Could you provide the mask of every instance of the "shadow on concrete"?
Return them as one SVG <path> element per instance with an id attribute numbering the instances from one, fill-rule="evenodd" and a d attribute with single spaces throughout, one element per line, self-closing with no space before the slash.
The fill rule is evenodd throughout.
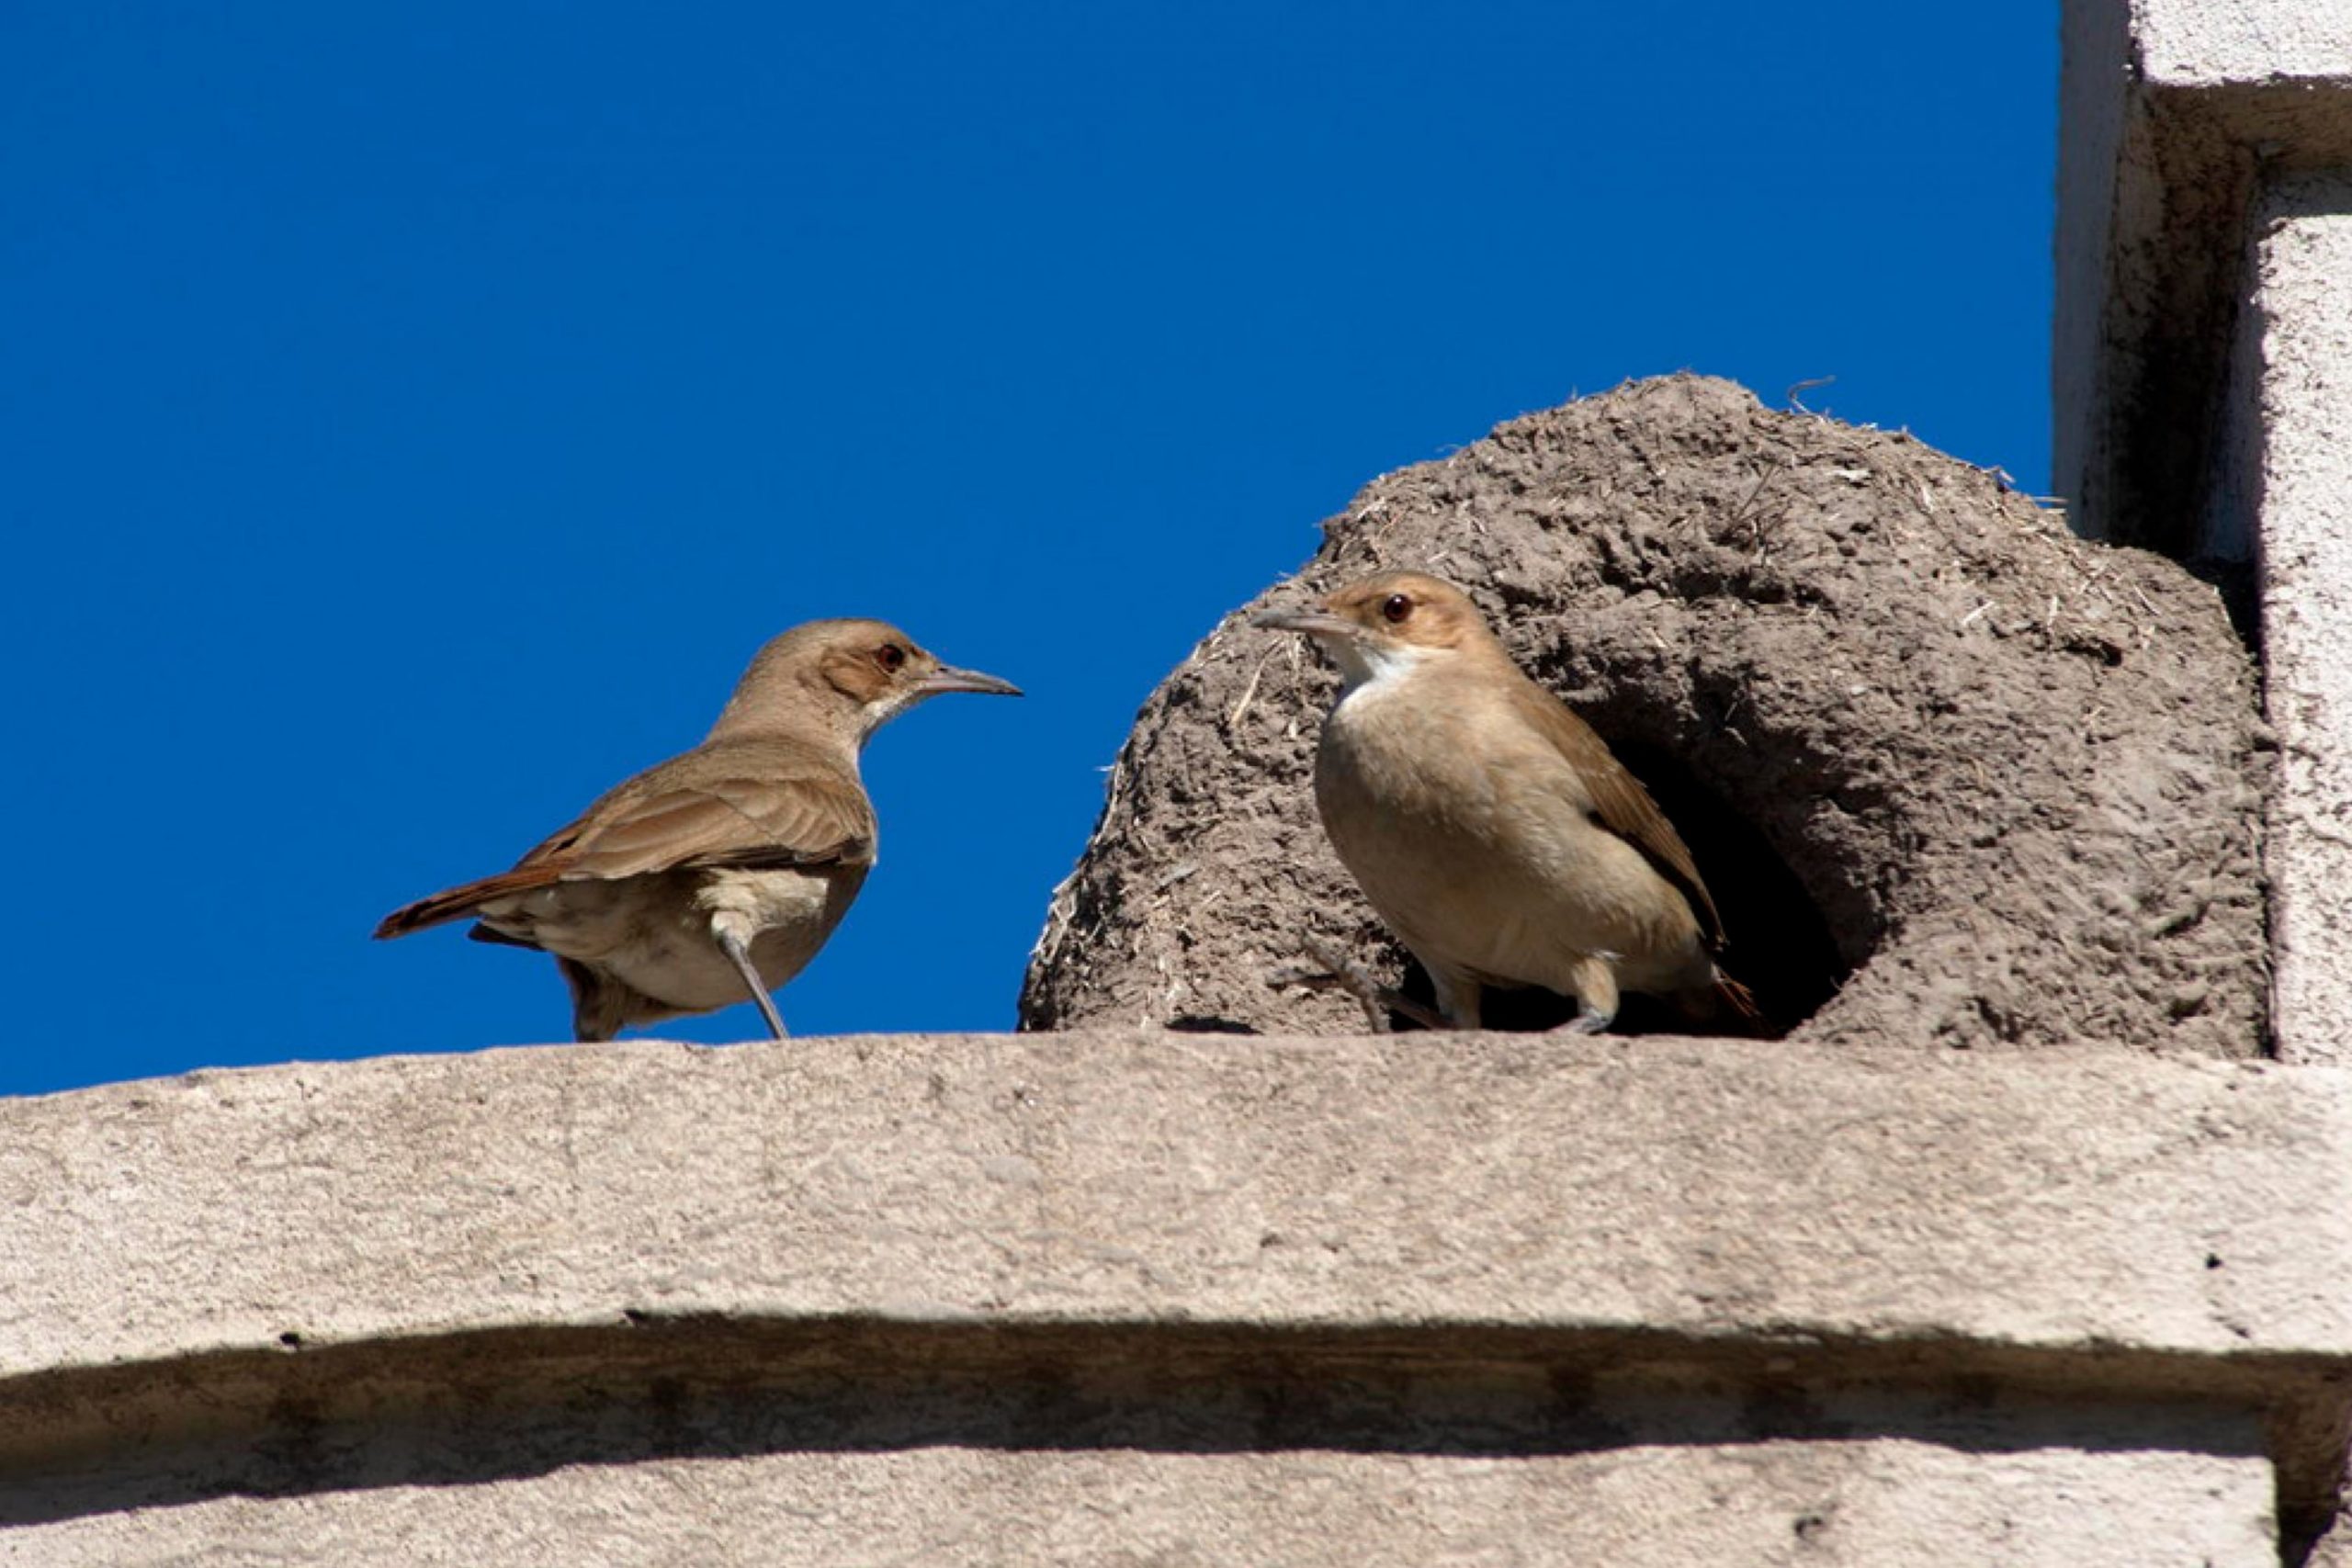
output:
<path id="1" fill-rule="evenodd" d="M 20 1525 L 237 1495 L 280 1496 L 389 1486 L 478 1484 L 542 1474 L 563 1467 L 806 1451 L 876 1451 L 922 1447 L 1205 1453 L 1315 1450 L 1500 1458 L 1651 1446 L 1907 1438 L 1972 1452 L 2054 1448 L 2274 1455 L 2281 1463 L 2282 1523 L 2289 1537 L 2326 1508 L 2327 1482 L 2299 1472 L 2294 1453 L 2325 1447 L 2281 1423 L 2272 1399 L 2289 1371 L 2249 1364 L 2243 1375 L 2154 1367 L 2163 1358 L 2009 1352 L 1989 1358 L 1983 1347 L 1794 1344 L 1785 1353 L 1674 1337 L 1515 1330 L 1276 1333 L 1231 1325 L 789 1323 L 659 1318 L 632 1313 L 612 1325 L 484 1332 L 423 1339 L 215 1355 L 177 1363 L 43 1373 L 0 1387 L 0 1525 Z M 2335 1411 L 2301 1413 L 2304 1426 L 2339 1420 Z"/>

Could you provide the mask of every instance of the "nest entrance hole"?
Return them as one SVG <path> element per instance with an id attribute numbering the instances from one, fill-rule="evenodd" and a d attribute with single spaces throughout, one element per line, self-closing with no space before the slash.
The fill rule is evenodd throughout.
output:
<path id="1" fill-rule="evenodd" d="M 1667 999 L 1628 993 L 1623 998 L 1613 1033 L 1758 1033 L 1779 1039 L 1806 1020 L 1834 995 L 1856 966 L 1844 961 L 1826 922 L 1797 877 L 1760 832 L 1699 780 L 1671 750 L 1640 742 L 1611 740 L 1611 751 L 1641 780 L 1686 842 L 1723 919 L 1727 942 L 1719 960 L 1724 971 L 1750 988 L 1764 1017 L 1761 1029 L 1740 1029 L 1729 1015 L 1710 1023 L 1693 1022 Z M 1487 1029 L 1539 1032 L 1568 1023 L 1577 1013 L 1575 1000 L 1538 987 L 1486 989 L 1481 1006 Z M 1425 970 L 1408 954 L 1400 992 L 1424 1006 L 1433 1006 L 1433 989 Z M 1403 1032 L 1421 1027 L 1402 1014 L 1391 1014 L 1391 1027 Z"/>

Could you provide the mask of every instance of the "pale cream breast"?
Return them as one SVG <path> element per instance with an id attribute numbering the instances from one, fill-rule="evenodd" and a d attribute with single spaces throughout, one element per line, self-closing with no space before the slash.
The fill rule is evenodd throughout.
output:
<path id="1" fill-rule="evenodd" d="M 750 946 L 753 964 L 769 990 L 782 986 L 810 961 L 843 917 L 864 881 L 869 867 L 862 864 L 808 869 L 740 870 L 708 872 L 696 901 L 707 919 L 732 915 L 746 920 L 756 932 Z"/>
<path id="2" fill-rule="evenodd" d="M 1318 807 L 1334 848 L 1382 918 L 1421 959 L 1506 982 L 1574 990 L 1573 966 L 1590 954 L 1609 954 L 1628 988 L 1672 987 L 1710 971 L 1695 921 L 1685 900 L 1633 844 L 1592 820 L 1592 795 L 1557 750 L 1467 682 L 1449 681 L 1427 666 L 1352 684 L 1327 719 L 1315 773 Z"/>

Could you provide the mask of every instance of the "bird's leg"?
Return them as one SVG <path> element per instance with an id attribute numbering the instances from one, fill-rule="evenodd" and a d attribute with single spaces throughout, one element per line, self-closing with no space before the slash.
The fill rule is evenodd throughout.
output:
<path id="1" fill-rule="evenodd" d="M 1558 1032 L 1580 1034 L 1595 1034 L 1606 1031 L 1613 1021 L 1619 1004 L 1619 988 L 1609 960 L 1598 954 L 1587 954 L 1577 960 L 1573 972 L 1573 986 L 1579 1006 L 1578 1017 L 1561 1026 Z"/>
<path id="2" fill-rule="evenodd" d="M 1430 977 L 1436 1003 L 1445 1021 L 1444 1027 L 1461 1030 L 1476 1030 L 1482 1027 L 1483 982 L 1468 973 L 1432 964 L 1424 957 L 1422 965 Z"/>
<path id="3" fill-rule="evenodd" d="M 788 1038 L 780 1015 L 752 961 L 747 944 L 730 921 L 714 919 L 711 931 L 718 944 L 741 976 L 752 998 L 759 1008 L 774 1037 L 778 1040 Z"/>
<path id="4" fill-rule="evenodd" d="M 1359 964 L 1311 937 L 1301 943 L 1304 953 L 1322 967 L 1320 972 L 1282 972 L 1268 976 L 1270 984 L 1300 986 L 1311 989 L 1341 989 L 1352 997 L 1363 1007 L 1369 1029 L 1374 1032 L 1389 1032 L 1389 1012 L 1397 1012 L 1428 1029 L 1441 1030 L 1449 1026 L 1444 1019 L 1393 988 L 1382 986 Z"/>

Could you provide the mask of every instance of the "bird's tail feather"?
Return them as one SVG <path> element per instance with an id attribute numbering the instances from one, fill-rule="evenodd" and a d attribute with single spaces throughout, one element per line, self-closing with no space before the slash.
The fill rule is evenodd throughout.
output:
<path id="1" fill-rule="evenodd" d="M 1762 1024 L 1765 1017 L 1751 990 L 1739 981 L 1718 969 L 1713 978 L 1713 987 L 1715 997 L 1741 1019 L 1750 1024 Z"/>
<path id="2" fill-rule="evenodd" d="M 395 910 L 382 919 L 373 933 L 378 940 L 395 938 L 474 914 L 484 904 L 510 895 L 543 886 L 559 879 L 559 873 L 546 867 L 520 868 L 441 891 Z"/>

